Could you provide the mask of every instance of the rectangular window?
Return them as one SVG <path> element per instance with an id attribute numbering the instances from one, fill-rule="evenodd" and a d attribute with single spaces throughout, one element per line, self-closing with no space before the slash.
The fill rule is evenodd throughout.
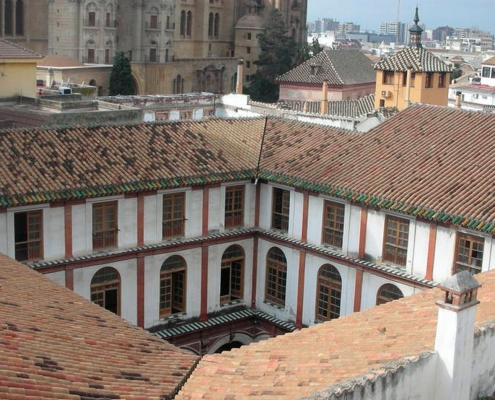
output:
<path id="1" fill-rule="evenodd" d="M 88 12 L 88 26 L 93 27 L 97 26 L 96 25 L 96 13 L 94 12 Z"/>
<path id="2" fill-rule="evenodd" d="M 36 211 L 17 213 L 14 216 L 15 251 L 15 259 L 19 261 L 39 260 L 43 258 L 42 212 L 41 209 Z"/>
<path id="3" fill-rule="evenodd" d="M 323 228 L 322 243 L 330 245 L 338 248 L 342 248 L 344 225 L 344 212 L 345 206 L 342 204 L 329 201 L 325 201 L 324 206 L 323 224 Z"/>
<path id="4" fill-rule="evenodd" d="M 394 71 L 383 71 L 383 84 L 385 84 L 392 85 L 394 82 Z"/>
<path id="5" fill-rule="evenodd" d="M 157 60 L 157 55 L 156 50 L 155 48 L 151 48 L 150 51 L 150 60 L 148 61 L 152 62 L 156 62 Z"/>
<path id="6" fill-rule="evenodd" d="M 454 267 L 454 274 L 467 269 L 471 274 L 481 273 L 484 247 L 484 239 L 482 238 L 465 234 L 459 233 L 457 239 L 456 259 Z"/>
<path id="7" fill-rule="evenodd" d="M 248 34 L 247 32 L 247 40 L 251 40 L 252 36 L 253 35 L 249 32 Z"/>
<path id="8" fill-rule="evenodd" d="M 117 201 L 110 202 L 98 203 L 93 204 L 93 217 L 92 221 L 93 243 L 93 250 L 99 250 L 117 247 L 118 228 L 117 209 Z"/>
<path id="9" fill-rule="evenodd" d="M 105 49 L 105 64 L 110 64 L 110 51 L 109 49 Z"/>
<path id="10" fill-rule="evenodd" d="M 251 66 L 251 62 L 250 61 L 246 61 L 246 67 L 248 70 Z"/>
<path id="11" fill-rule="evenodd" d="M 491 68 L 491 78 L 495 78 L 495 68 Z"/>
<path id="12" fill-rule="evenodd" d="M 284 232 L 288 232 L 289 224 L 290 200 L 290 192 L 279 188 L 274 188 L 273 191 L 272 216 L 271 228 L 280 230 Z"/>
<path id="13" fill-rule="evenodd" d="M 163 211 L 162 234 L 162 239 L 184 236 L 185 212 L 185 193 L 174 193 L 172 194 L 167 194 L 163 196 Z"/>
<path id="14" fill-rule="evenodd" d="M 490 78 L 490 67 L 483 67 L 482 72 L 482 77 L 489 78 Z"/>
<path id="15" fill-rule="evenodd" d="M 111 14 L 107 12 L 105 18 L 106 23 L 106 27 L 111 27 Z"/>
<path id="16" fill-rule="evenodd" d="M 425 88 L 432 88 L 433 78 L 433 73 L 429 72 L 428 71 L 425 75 Z"/>
<path id="17" fill-rule="evenodd" d="M 95 63 L 95 50 L 93 49 L 88 49 L 87 54 L 87 62 L 90 63 Z"/>
<path id="18" fill-rule="evenodd" d="M 439 73 L 439 78 L 438 87 L 441 88 L 445 88 L 446 86 L 446 74 L 444 73 Z"/>
<path id="19" fill-rule="evenodd" d="M 404 219 L 390 216 L 386 216 L 385 225 L 383 255 L 383 260 L 397 265 L 404 266 L 406 265 L 408 241 L 409 229 L 409 221 Z"/>
<path id="20" fill-rule="evenodd" d="M 225 201 L 225 228 L 230 228 L 239 227 L 243 226 L 244 220 L 244 186 L 232 186 L 226 188 Z"/>
<path id="21" fill-rule="evenodd" d="M 246 53 L 249 54 L 251 53 L 251 47 L 247 46 L 249 47 L 246 47 Z"/>
<path id="22" fill-rule="evenodd" d="M 415 85 L 415 74 L 413 71 L 411 74 L 410 83 L 410 87 L 414 87 Z M 407 72 L 404 72 L 403 75 L 403 81 L 402 83 L 405 88 L 407 85 Z"/>
<path id="23" fill-rule="evenodd" d="M 150 20 L 150 28 L 153 29 L 157 29 L 158 27 L 158 16 L 156 15 L 151 15 Z"/>

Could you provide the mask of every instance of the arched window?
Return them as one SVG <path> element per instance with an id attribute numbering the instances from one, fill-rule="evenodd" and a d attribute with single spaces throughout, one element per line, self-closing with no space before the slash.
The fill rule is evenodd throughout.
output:
<path id="1" fill-rule="evenodd" d="M 266 276 L 265 299 L 275 304 L 285 306 L 287 270 L 287 263 L 285 255 L 279 248 L 274 247 L 267 253 L 266 270 Z"/>
<path id="2" fill-rule="evenodd" d="M 235 300 L 243 298 L 243 282 L 244 258 L 244 252 L 241 246 L 233 245 L 226 249 L 222 257 L 221 268 L 220 300 L 220 304 Z"/>
<path id="3" fill-rule="evenodd" d="M 391 301 L 400 299 L 404 297 L 404 296 L 400 289 L 398 289 L 395 285 L 391 284 L 383 284 L 379 289 L 377 295 L 376 305 L 379 305 L 387 303 Z"/>
<path id="4" fill-rule="evenodd" d="M 14 8 L 13 4 L 13 0 L 5 0 L 5 6 L 4 10 L 5 14 L 5 32 L 4 30 L 5 35 L 13 35 L 13 12 Z"/>
<path id="5" fill-rule="evenodd" d="M 186 28 L 186 12 L 184 11 L 181 12 L 180 25 L 180 34 L 183 38 L 185 36 Z"/>
<path id="6" fill-rule="evenodd" d="M 22 36 L 24 33 L 24 7 L 23 0 L 17 0 L 16 5 L 16 35 L 18 35 Z"/>
<path id="7" fill-rule="evenodd" d="M 220 17 L 218 13 L 215 14 L 214 25 L 214 35 L 213 33 L 214 38 L 218 39 L 219 35 L 219 23 Z"/>
<path id="8" fill-rule="evenodd" d="M 339 318 L 340 314 L 342 285 L 342 280 L 339 272 L 333 265 L 325 265 L 320 268 L 318 275 L 316 310 L 316 319 L 320 321 L 327 321 L 333 319 Z"/>
<path id="9" fill-rule="evenodd" d="M 209 13 L 208 28 L 208 37 L 211 38 L 213 37 L 214 19 L 214 15 L 213 13 Z"/>
<path id="10" fill-rule="evenodd" d="M 193 12 L 189 11 L 187 13 L 186 33 L 187 37 L 191 37 L 192 33 L 192 13 Z"/>
<path id="11" fill-rule="evenodd" d="M 186 261 L 181 257 L 176 255 L 168 258 L 162 265 L 160 273 L 160 288 L 159 311 L 160 318 L 169 315 L 186 311 Z"/>
<path id="12" fill-rule="evenodd" d="M 121 281 L 119 273 L 114 268 L 108 267 L 104 267 L 97 272 L 93 277 L 91 281 L 91 301 L 112 312 L 120 316 L 120 283 Z"/>
<path id="13" fill-rule="evenodd" d="M 86 26 L 90 27 L 94 27 L 98 26 L 97 18 L 96 17 L 97 7 L 95 3 L 89 3 L 86 8 L 87 16 Z"/>
<path id="14" fill-rule="evenodd" d="M 180 76 L 182 75 L 177 75 L 177 76 L 173 81 L 173 93 L 176 94 L 180 94 L 184 92 L 184 79 Z"/>
<path id="15" fill-rule="evenodd" d="M 112 4 L 109 4 L 106 9 L 105 18 L 105 26 L 108 27 L 116 27 L 116 25 L 115 21 L 113 17 L 114 13 L 113 6 Z"/>

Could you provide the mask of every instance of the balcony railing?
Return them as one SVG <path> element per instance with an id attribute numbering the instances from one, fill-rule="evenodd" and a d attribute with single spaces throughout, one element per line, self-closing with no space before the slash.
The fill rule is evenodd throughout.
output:
<path id="1" fill-rule="evenodd" d="M 161 22 L 155 22 L 153 23 L 149 21 L 148 20 L 145 24 L 145 29 L 150 30 L 161 30 Z"/>
<path id="2" fill-rule="evenodd" d="M 83 24 L 84 27 L 87 28 L 96 28 L 100 27 L 100 20 L 98 19 L 94 20 L 90 19 L 84 19 Z"/>

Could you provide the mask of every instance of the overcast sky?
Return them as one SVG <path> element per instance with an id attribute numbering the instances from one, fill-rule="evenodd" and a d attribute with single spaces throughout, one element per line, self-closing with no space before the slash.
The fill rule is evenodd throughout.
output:
<path id="1" fill-rule="evenodd" d="M 426 24 L 427 29 L 433 29 L 440 26 L 448 25 L 452 27 L 470 28 L 475 27 L 495 33 L 495 0 L 400 0 L 400 22 L 412 22 L 416 5 L 419 7 L 419 13 L 420 23 Z M 380 22 L 385 21 L 397 21 L 398 0 L 308 0 L 308 22 L 324 18 L 334 18 L 341 22 L 354 22 L 360 24 L 362 30 L 379 30 Z"/>

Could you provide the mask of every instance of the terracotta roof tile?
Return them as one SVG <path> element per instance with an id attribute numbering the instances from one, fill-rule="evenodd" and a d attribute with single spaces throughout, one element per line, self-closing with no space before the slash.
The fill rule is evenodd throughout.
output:
<path id="1" fill-rule="evenodd" d="M 495 65 L 495 57 L 492 57 L 482 62 L 482 65 Z"/>
<path id="2" fill-rule="evenodd" d="M 421 47 L 406 47 L 394 54 L 375 64 L 374 67 L 377 70 L 398 71 L 405 72 L 410 68 L 414 72 L 451 72 L 452 67 L 444 62 L 427 50 Z"/>
<path id="3" fill-rule="evenodd" d="M 82 67 L 85 65 L 76 59 L 63 55 L 45 55 L 37 64 L 38 66 L 55 67 Z"/>
<path id="4" fill-rule="evenodd" d="M 17 44 L 0 38 L 0 59 L 13 59 L 42 58 L 43 56 Z"/>
<path id="5" fill-rule="evenodd" d="M 32 398 L 77 399 L 82 397 L 91 398 L 138 398 L 161 398 L 172 395 L 178 389 L 197 361 L 197 357 L 187 353 L 135 327 L 113 314 L 51 281 L 40 274 L 0 254 L 0 399 Z"/>
<path id="6" fill-rule="evenodd" d="M 329 85 L 335 85 L 340 86 L 375 82 L 376 76 L 371 63 L 369 59 L 358 50 L 324 50 L 305 62 L 277 78 L 278 82 L 322 84 L 324 80 L 328 80 Z M 313 66 L 319 66 L 318 73 L 312 74 Z"/>
<path id="7" fill-rule="evenodd" d="M 240 399 L 258 397 L 265 399 L 295 399 L 324 391 L 325 395 L 317 398 L 326 398 L 342 389 L 338 384 L 349 381 L 359 376 L 362 382 L 387 373 L 393 367 L 417 361 L 421 357 L 427 357 L 434 349 L 438 308 L 434 302 L 443 298 L 439 289 L 432 289 L 409 297 L 295 332 L 220 354 L 204 356 L 176 399 L 180 400 L 199 399 Z M 478 292 L 479 304 L 476 319 L 477 324 L 495 326 L 495 270 L 475 276 L 484 285 Z"/>

